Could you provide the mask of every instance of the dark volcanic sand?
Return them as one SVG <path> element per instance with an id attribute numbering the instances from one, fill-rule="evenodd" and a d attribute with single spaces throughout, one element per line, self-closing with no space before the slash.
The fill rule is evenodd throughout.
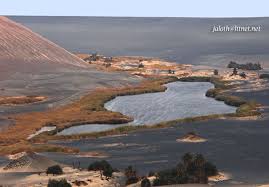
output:
<path id="1" fill-rule="evenodd" d="M 74 52 L 88 53 L 94 51 L 107 55 L 134 55 L 160 57 L 182 63 L 216 66 L 225 66 L 231 60 L 235 60 L 243 63 L 251 61 L 256 62 L 260 61 L 264 66 L 269 67 L 269 57 L 268 53 L 269 45 L 269 18 L 192 18 L 123 18 L 101 17 L 29 17 L 10 17 L 14 20 L 25 25 L 63 47 Z M 242 32 L 234 33 L 229 32 L 219 33 L 210 33 L 211 30 L 214 25 L 232 25 L 245 26 L 254 25 L 262 27 L 262 31 L 254 33 L 246 33 Z"/>
<path id="2" fill-rule="evenodd" d="M 80 148 L 83 151 L 103 151 L 111 156 L 107 159 L 116 167 L 121 169 L 126 167 L 131 164 L 136 167 L 141 174 L 143 174 L 151 170 L 155 170 L 172 167 L 180 158 L 185 152 L 191 152 L 202 153 L 211 161 L 215 163 L 220 170 L 231 174 L 234 179 L 223 184 L 230 184 L 236 182 L 242 182 L 242 184 L 260 184 L 269 182 L 269 152 L 266 146 L 269 141 L 269 135 L 268 118 L 257 120 L 244 121 L 236 120 L 213 120 L 205 122 L 198 122 L 190 124 L 184 124 L 174 128 L 141 131 L 129 134 L 128 136 L 110 137 L 101 138 L 93 140 L 83 140 L 70 142 L 61 144 Z M 194 144 L 190 143 L 179 143 L 175 141 L 178 138 L 191 131 L 193 131 L 207 139 L 207 142 Z M 253 92 L 251 98 L 256 99 L 264 104 L 268 103 L 269 94 L 268 90 L 264 91 Z M 69 164 L 78 159 L 71 156 L 49 153 L 49 157 Z M 87 166 L 94 159 L 84 158 L 79 158 L 83 166 Z M 240 95 L 248 95 L 248 93 L 243 93 Z"/>
<path id="3" fill-rule="evenodd" d="M 0 16 L 0 96 L 14 96 L 33 95 L 48 96 L 48 101 L 20 106 L 0 106 L 0 117 L 10 114 L 23 112 L 40 111 L 53 107 L 66 104 L 82 96 L 97 87 L 107 87 L 120 86 L 132 84 L 136 84 L 140 80 L 125 73 L 112 73 L 99 71 L 94 67 L 88 64 L 69 52 L 19 24 Z M 5 123 L 0 122 L 0 130 Z"/>

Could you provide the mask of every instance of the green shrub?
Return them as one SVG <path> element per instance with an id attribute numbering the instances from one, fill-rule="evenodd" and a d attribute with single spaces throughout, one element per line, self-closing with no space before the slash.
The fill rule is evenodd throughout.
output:
<path id="1" fill-rule="evenodd" d="M 182 161 L 175 167 L 170 169 L 163 170 L 157 173 L 156 178 L 153 183 L 154 186 L 165 185 L 179 184 L 196 183 L 201 183 L 206 184 L 208 181 L 208 177 L 216 175 L 218 172 L 216 166 L 209 162 L 200 154 L 192 155 L 194 154 L 187 153 L 182 157 Z"/>
<path id="2" fill-rule="evenodd" d="M 58 181 L 59 180 L 52 180 L 50 179 L 48 183 L 47 187 L 72 187 L 71 184 L 66 181 L 66 179 L 62 179 Z"/>
<path id="3" fill-rule="evenodd" d="M 206 162 L 204 166 L 205 167 L 205 171 L 207 176 L 213 176 L 218 174 L 218 170 L 217 170 L 216 166 L 209 162 Z"/>
<path id="4" fill-rule="evenodd" d="M 209 89 L 206 93 L 206 96 L 209 97 L 215 98 L 220 92 L 221 90 L 217 88 L 211 88 L 213 89 Z"/>
<path id="5" fill-rule="evenodd" d="M 107 178 L 112 176 L 113 172 L 113 168 L 112 167 L 107 161 L 103 160 L 102 161 L 98 161 L 94 162 L 93 163 L 89 165 L 88 170 L 91 171 L 102 171 L 102 174 L 107 177 Z"/>
<path id="6" fill-rule="evenodd" d="M 151 187 L 151 184 L 148 178 L 143 178 L 141 182 L 141 187 Z"/>
<path id="7" fill-rule="evenodd" d="M 46 171 L 46 174 L 60 175 L 64 173 L 63 172 L 62 168 L 58 165 L 53 165 L 55 166 L 48 167 Z"/>
<path id="8" fill-rule="evenodd" d="M 127 179 L 126 181 L 126 185 L 137 183 L 139 180 L 139 178 L 138 178 L 136 170 L 135 169 L 134 170 L 132 166 L 128 166 L 125 170 L 125 175 Z"/>
<path id="9" fill-rule="evenodd" d="M 259 115 L 260 113 L 261 112 L 257 111 L 257 103 L 254 101 L 249 101 L 251 102 L 246 102 L 248 103 L 241 105 L 238 109 L 237 107 L 236 113 L 240 116 L 248 116 Z"/>
<path id="10" fill-rule="evenodd" d="M 239 97 L 235 96 L 228 95 L 224 94 L 220 94 L 216 96 L 215 99 L 219 101 L 224 101 L 225 104 L 232 106 L 238 107 L 244 104 L 246 104 L 246 101 L 243 99 Z"/>
<path id="11" fill-rule="evenodd" d="M 183 77 L 179 79 L 179 81 L 186 82 L 210 82 L 210 77 L 195 76 L 190 76 L 192 77 Z"/>

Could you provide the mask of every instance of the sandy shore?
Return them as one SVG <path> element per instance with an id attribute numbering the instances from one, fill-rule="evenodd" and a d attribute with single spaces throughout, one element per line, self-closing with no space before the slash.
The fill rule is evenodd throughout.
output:
<path id="1" fill-rule="evenodd" d="M 23 187 L 35 187 L 33 186 L 46 187 L 47 185 L 49 180 L 52 179 L 59 180 L 64 178 L 65 179 L 73 186 L 79 186 L 75 184 L 78 183 L 83 183 L 85 187 L 90 187 L 111 186 L 121 186 L 123 183 L 123 174 L 121 173 L 113 173 L 113 175 L 111 179 L 107 180 L 102 180 L 100 176 L 100 172 L 89 171 L 83 170 L 74 169 L 70 167 L 65 167 L 63 168 L 64 174 L 56 176 L 48 175 L 44 173 L 28 175 L 22 179 L 18 178 L 16 181 L 16 179 L 5 181 L 1 180 L 0 184 L 5 185 L 13 185 Z"/>

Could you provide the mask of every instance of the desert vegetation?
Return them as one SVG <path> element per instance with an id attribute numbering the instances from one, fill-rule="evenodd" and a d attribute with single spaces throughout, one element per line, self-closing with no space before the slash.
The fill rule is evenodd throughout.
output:
<path id="1" fill-rule="evenodd" d="M 11 96 L 1 96 L 0 99 L 0 105 L 19 105 L 32 103 L 44 101 L 46 98 L 47 97 L 41 96 L 13 96 L 15 97 Z"/>
<path id="2" fill-rule="evenodd" d="M 149 179 L 145 177 L 141 180 L 141 187 L 151 187 L 151 183 Z"/>
<path id="3" fill-rule="evenodd" d="M 55 175 L 59 175 L 63 174 L 63 171 L 61 167 L 62 166 L 56 165 L 52 166 L 51 166 L 47 168 L 46 172 L 47 176 L 49 174 Z"/>
<path id="4" fill-rule="evenodd" d="M 142 129 L 146 129 L 163 128 L 176 125 L 183 123 L 191 123 L 197 121 L 203 121 L 212 119 L 216 119 L 222 117 L 235 117 L 252 116 L 261 114 L 257 110 L 258 104 L 254 101 L 245 101 L 244 99 L 226 94 L 224 95 L 225 91 L 233 87 L 229 83 L 228 81 L 224 81 L 217 78 L 207 77 L 186 77 L 178 79 L 181 81 L 204 82 L 211 82 L 216 87 L 210 90 L 205 94 L 209 97 L 213 97 L 222 96 L 224 97 L 219 97 L 219 101 L 221 99 L 226 103 L 233 106 L 239 106 L 235 114 L 216 114 L 204 116 L 192 117 L 163 122 L 154 125 L 132 126 L 126 126 L 120 127 L 106 131 L 100 132 L 87 133 L 74 135 L 65 135 L 57 136 L 57 139 L 75 139 L 92 138 L 96 138 L 104 136 L 121 134 Z M 50 137 L 51 139 L 56 138 L 54 137 Z"/>
<path id="5" fill-rule="evenodd" d="M 112 175 L 114 171 L 112 167 L 107 161 L 103 160 L 102 161 L 98 161 L 94 162 L 88 166 L 88 171 L 100 171 L 101 180 L 102 178 L 103 180 L 103 176 L 105 176 L 107 180 L 112 177 Z"/>
<path id="6" fill-rule="evenodd" d="M 37 112 L 25 114 L 21 114 L 9 117 L 10 119 L 15 120 L 16 124 L 4 132 L 0 133 L 0 154 L 6 154 L 15 153 L 27 150 L 33 151 L 78 152 L 78 150 L 74 149 L 45 143 L 49 140 L 62 139 L 62 140 L 69 139 L 94 138 L 102 136 L 120 134 L 141 129 L 161 128 L 176 125 L 180 123 L 185 123 L 197 121 L 213 119 L 221 117 L 231 117 L 255 115 L 259 115 L 256 102 L 247 102 L 241 98 L 227 94 L 224 92 L 232 87 L 227 81 L 223 81 L 217 78 L 207 77 L 187 77 L 179 79 L 180 81 L 205 82 L 210 82 L 215 85 L 215 88 L 208 91 L 206 95 L 223 101 L 227 104 L 238 107 L 236 114 L 229 114 L 211 115 L 187 118 L 164 122 L 150 126 L 126 126 L 117 128 L 103 132 L 89 133 L 75 135 L 61 136 L 60 135 L 54 136 L 57 131 L 45 132 L 28 141 L 26 140 L 28 136 L 47 124 L 52 124 L 57 127 L 58 131 L 71 126 L 78 125 L 96 123 L 118 124 L 132 121 L 132 119 L 119 113 L 108 111 L 104 108 L 104 103 L 118 96 L 157 92 L 164 91 L 167 89 L 163 84 L 179 80 L 175 77 L 149 77 L 144 81 L 142 81 L 139 85 L 131 87 L 116 88 L 98 89 L 87 95 L 75 102 L 66 106 L 44 112 Z"/>
<path id="7" fill-rule="evenodd" d="M 53 124 L 59 130 L 76 125 L 96 123 L 115 124 L 126 123 L 132 121 L 132 118 L 128 117 L 116 112 L 107 111 L 104 107 L 104 103 L 118 96 L 125 95 L 130 95 L 165 91 L 166 87 L 163 84 L 176 81 L 177 77 L 165 77 L 163 78 L 149 77 L 138 85 L 130 87 L 97 89 L 88 95 L 73 103 L 59 108 L 53 109 L 43 112 L 34 112 L 9 116 L 10 119 L 15 121 L 15 125 L 5 131 L 0 133 L 0 153 L 5 154 L 14 153 L 22 151 L 24 148 L 28 150 L 35 151 L 40 150 L 42 145 L 35 146 L 32 142 L 45 143 L 50 137 L 47 135 L 52 135 L 57 132 L 55 131 L 48 133 L 44 136 L 40 136 L 29 141 L 26 140 L 28 136 L 44 126 L 48 124 Z M 65 151 L 65 149 L 54 149 L 60 151 Z M 44 144 L 45 148 L 53 148 L 49 147 Z M 60 146 L 53 146 L 55 148 Z"/>
<path id="8" fill-rule="evenodd" d="M 138 178 L 137 172 L 132 166 L 128 166 L 125 170 L 124 173 L 126 177 L 126 185 L 128 185 L 136 183 L 139 181 L 139 176 Z"/>
<path id="9" fill-rule="evenodd" d="M 245 70 L 262 70 L 262 67 L 260 63 L 251 63 L 251 62 L 244 64 L 238 64 L 238 63 L 234 61 L 230 61 L 230 62 L 227 67 L 229 68 L 233 68 Z"/>
<path id="10" fill-rule="evenodd" d="M 153 186 L 167 185 L 178 184 L 197 183 L 204 184 L 208 183 L 208 177 L 213 176 L 218 174 L 218 171 L 215 165 L 208 161 L 200 154 L 195 154 L 187 153 L 181 158 L 181 162 L 178 163 L 174 168 L 162 170 L 160 171 L 156 174 L 156 178 L 153 183 Z"/>
<path id="11" fill-rule="evenodd" d="M 47 187 L 72 187 L 70 183 L 67 182 L 66 179 L 54 180 L 56 179 L 50 179 L 48 183 Z"/>

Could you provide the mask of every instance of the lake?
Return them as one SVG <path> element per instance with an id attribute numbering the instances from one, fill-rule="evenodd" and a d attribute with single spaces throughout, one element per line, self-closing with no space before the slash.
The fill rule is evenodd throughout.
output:
<path id="1" fill-rule="evenodd" d="M 233 113 L 236 111 L 236 107 L 232 107 L 214 99 L 206 97 L 205 94 L 208 89 L 213 88 L 213 84 L 205 82 L 178 82 L 180 81 L 166 84 L 167 90 L 164 92 L 151 93 L 125 96 L 119 96 L 105 104 L 105 108 L 112 111 L 119 112 L 123 114 L 134 118 L 134 121 L 128 124 L 119 125 L 97 124 L 81 125 L 68 128 L 60 132 L 59 135 L 66 135 L 93 132 L 98 132 L 108 130 L 125 125 L 151 125 L 166 121 L 175 120 L 175 119 L 216 114 Z"/>

